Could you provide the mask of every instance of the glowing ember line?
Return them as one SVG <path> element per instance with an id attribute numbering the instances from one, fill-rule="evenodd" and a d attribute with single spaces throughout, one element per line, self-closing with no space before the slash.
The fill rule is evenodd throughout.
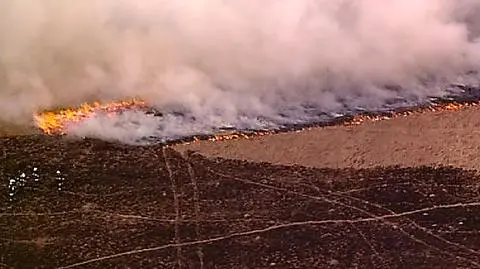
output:
<path id="1" fill-rule="evenodd" d="M 409 116 L 415 114 L 419 114 L 427 112 L 444 111 L 451 111 L 460 110 L 469 107 L 478 105 L 480 103 L 461 103 L 451 102 L 453 103 L 448 103 L 416 109 L 400 112 L 393 112 L 389 115 L 361 115 L 353 117 L 351 120 L 344 122 L 344 125 L 358 125 L 367 122 L 371 122 L 383 120 L 387 120 L 395 118 Z"/>
<path id="2" fill-rule="evenodd" d="M 214 141 L 221 141 L 237 139 L 247 139 L 255 137 L 287 131 L 299 131 L 329 125 L 344 125 L 348 126 L 355 125 L 359 125 L 365 123 L 391 119 L 429 112 L 442 111 L 453 111 L 460 110 L 465 108 L 479 105 L 479 102 L 462 103 L 454 102 L 450 102 L 441 104 L 398 112 L 364 114 L 351 117 L 338 118 L 335 122 L 330 124 L 326 123 L 312 124 L 306 127 L 294 128 L 287 130 L 273 130 L 249 132 L 239 132 L 224 134 L 216 134 L 208 136 L 194 136 L 174 143 L 184 142 L 182 143 L 195 142 L 203 140 Z M 51 135 L 60 135 L 65 134 L 68 126 L 81 122 L 94 116 L 98 113 L 114 114 L 127 109 L 137 109 L 146 108 L 146 103 L 135 99 L 130 101 L 124 101 L 102 104 L 98 102 L 91 104 L 84 104 L 77 108 L 69 108 L 56 111 L 49 111 L 36 114 L 34 117 L 38 127 L 46 134 Z"/>
<path id="3" fill-rule="evenodd" d="M 416 114 L 420 114 L 428 112 L 443 111 L 454 111 L 464 109 L 468 107 L 476 106 L 480 104 L 480 103 L 462 103 L 452 102 L 437 105 L 409 110 L 400 112 L 395 112 L 387 113 L 383 115 L 360 115 L 340 121 L 337 125 L 342 125 L 347 126 L 365 124 L 363 123 L 371 122 L 394 119 L 394 118 L 410 116 Z M 259 132 L 243 133 L 238 133 L 222 135 L 214 135 L 207 138 L 194 137 L 190 142 L 197 142 L 202 140 L 215 141 L 221 141 L 237 139 L 249 139 L 255 137 L 278 133 L 280 131 L 257 131 Z M 306 130 L 320 126 L 320 124 L 317 126 L 312 125 L 312 126 L 296 129 L 296 131 Z"/>
<path id="4" fill-rule="evenodd" d="M 36 124 L 45 134 L 52 135 L 61 135 L 66 133 L 66 129 L 72 124 L 78 123 L 94 116 L 98 113 L 103 113 L 112 114 L 127 109 L 132 109 L 145 107 L 145 102 L 136 99 L 128 101 L 122 101 L 106 103 L 95 102 L 91 104 L 83 104 L 76 108 L 68 108 L 55 111 L 47 111 L 35 114 L 34 117 Z"/>

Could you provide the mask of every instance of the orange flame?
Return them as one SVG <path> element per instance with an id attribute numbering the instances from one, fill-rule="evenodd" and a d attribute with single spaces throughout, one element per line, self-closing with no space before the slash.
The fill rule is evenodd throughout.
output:
<path id="1" fill-rule="evenodd" d="M 373 122 L 383 120 L 387 120 L 395 118 L 409 116 L 414 114 L 418 114 L 427 112 L 444 111 L 451 111 L 460 110 L 469 107 L 478 105 L 480 103 L 461 103 L 454 102 L 450 103 L 442 104 L 432 106 L 400 112 L 394 112 L 390 115 L 386 116 L 382 115 L 376 116 L 367 115 L 363 115 L 355 116 L 352 120 L 344 122 L 344 125 L 357 125 L 362 124 L 368 122 Z"/>
<path id="2" fill-rule="evenodd" d="M 46 134 L 51 135 L 60 135 L 65 134 L 67 127 L 71 125 L 85 120 L 92 117 L 96 114 L 100 112 L 109 114 L 118 112 L 125 109 L 136 108 L 140 108 L 145 106 L 145 102 L 135 99 L 128 101 L 122 101 L 106 103 L 95 102 L 91 104 L 83 104 L 76 108 L 68 108 L 55 111 L 47 111 L 38 113 L 33 116 L 37 126 Z"/>
<path id="3" fill-rule="evenodd" d="M 70 108 L 53 111 L 48 111 L 35 114 L 34 118 L 38 127 L 45 133 L 49 135 L 60 135 L 66 133 L 66 129 L 69 125 L 77 123 L 92 117 L 98 113 L 115 113 L 127 109 L 132 109 L 145 108 L 146 104 L 142 101 L 135 99 L 128 101 L 121 101 L 101 104 L 99 101 L 92 104 L 84 104 L 76 108 Z M 394 112 L 388 115 L 359 115 L 343 122 L 342 125 L 359 125 L 364 123 L 385 120 L 428 112 L 441 111 L 451 111 L 460 110 L 469 107 L 479 105 L 480 103 L 462 103 L 452 102 L 449 103 L 437 105 L 400 112 Z M 276 133 L 273 129 L 272 131 L 263 131 L 243 133 L 238 133 L 218 134 L 210 136 L 205 140 L 214 141 L 221 141 L 239 139 L 246 139 Z M 206 138 L 192 137 L 193 142 L 197 142 Z M 306 127 L 297 131 L 309 129 L 313 127 Z"/>
<path id="4" fill-rule="evenodd" d="M 392 119 L 395 118 L 402 117 L 429 112 L 442 111 L 454 111 L 464 109 L 468 107 L 475 106 L 479 105 L 480 103 L 462 103 L 452 102 L 450 103 L 442 104 L 421 108 L 414 109 L 401 112 L 394 112 L 388 115 L 362 115 L 356 116 L 349 120 L 344 121 L 342 124 L 347 126 L 352 125 L 358 125 L 363 124 L 368 122 L 372 122 Z M 215 135 L 208 138 L 209 141 L 221 141 L 237 139 L 248 139 L 252 138 L 266 135 L 276 133 L 275 131 L 258 131 L 260 132 L 246 133 L 240 133 L 221 135 Z M 308 130 L 314 127 L 306 127 L 299 130 L 296 130 L 296 132 L 303 130 Z M 202 139 L 194 137 L 193 142 L 197 142 Z"/>

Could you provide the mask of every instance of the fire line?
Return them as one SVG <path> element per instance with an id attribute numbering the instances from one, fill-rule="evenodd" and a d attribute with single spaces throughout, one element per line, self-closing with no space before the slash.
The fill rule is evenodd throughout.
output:
<path id="1" fill-rule="evenodd" d="M 99 113 L 113 114 L 123 110 L 134 109 L 145 107 L 145 103 L 141 100 L 134 99 L 127 101 L 110 102 L 108 103 L 94 102 L 90 104 L 85 103 L 76 108 L 67 108 L 54 111 L 48 111 L 37 113 L 34 116 L 35 123 L 46 135 L 61 135 L 66 134 L 66 130 L 70 125 L 78 123 L 90 118 Z"/>
<path id="2" fill-rule="evenodd" d="M 313 123 L 308 125 L 293 127 L 288 129 L 260 131 L 238 131 L 233 133 L 198 136 L 189 137 L 174 143 L 183 143 L 194 142 L 202 140 L 219 141 L 244 138 L 244 139 L 282 132 L 289 131 L 296 131 L 325 126 L 338 125 L 344 125 L 349 126 L 390 119 L 428 112 L 441 111 L 451 111 L 460 110 L 469 107 L 478 105 L 480 102 L 467 102 L 463 103 L 453 101 L 424 107 L 418 107 L 401 111 L 396 111 L 381 113 L 366 113 L 358 115 L 342 117 L 326 123 Z M 126 110 L 132 110 L 148 108 L 144 101 L 133 99 L 128 101 L 122 101 L 106 103 L 95 102 L 91 104 L 84 104 L 76 108 L 67 108 L 54 111 L 47 111 L 35 114 L 34 119 L 39 129 L 48 135 L 62 135 L 66 134 L 68 126 L 79 123 L 93 117 L 99 113 L 114 114 Z"/>

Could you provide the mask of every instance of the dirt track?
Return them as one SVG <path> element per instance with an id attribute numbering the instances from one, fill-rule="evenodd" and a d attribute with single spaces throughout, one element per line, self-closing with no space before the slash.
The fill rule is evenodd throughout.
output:
<path id="1" fill-rule="evenodd" d="M 480 169 L 480 107 L 473 107 L 457 111 L 433 112 L 377 122 L 372 122 L 357 126 L 340 126 L 321 128 L 316 128 L 295 133 L 287 133 L 242 140 L 215 142 L 204 141 L 175 147 L 180 151 L 191 150 L 210 156 L 266 162 L 287 165 L 295 164 L 316 167 L 344 168 L 349 167 L 361 168 L 379 166 L 400 165 L 406 167 L 425 165 L 448 165 L 471 169 Z"/>

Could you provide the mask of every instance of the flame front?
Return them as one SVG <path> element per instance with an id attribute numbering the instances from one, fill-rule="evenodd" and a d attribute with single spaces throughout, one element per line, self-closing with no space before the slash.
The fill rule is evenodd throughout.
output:
<path id="1" fill-rule="evenodd" d="M 123 101 L 107 103 L 94 102 L 93 104 L 84 104 L 76 108 L 70 108 L 53 111 L 47 111 L 33 115 L 37 125 L 45 134 L 52 135 L 60 135 L 66 133 L 68 126 L 81 122 L 94 116 L 98 113 L 102 113 L 113 114 L 126 109 L 134 109 L 145 108 L 146 104 L 142 101 L 135 99 L 128 101 Z M 451 111 L 460 110 L 469 107 L 479 105 L 479 103 L 465 103 L 451 102 L 422 108 L 418 108 L 401 112 L 393 112 L 388 115 L 361 115 L 355 116 L 340 123 L 342 125 L 357 125 L 365 123 L 401 117 L 428 112 L 441 111 Z M 261 131 L 244 133 L 240 132 L 225 134 L 214 134 L 206 139 L 212 141 L 219 141 L 237 139 L 246 139 L 275 133 L 278 131 L 272 130 L 267 131 Z M 192 143 L 206 138 L 204 137 L 192 137 Z M 311 129 L 312 127 L 301 128 L 304 129 Z"/>
<path id="2" fill-rule="evenodd" d="M 352 118 L 341 123 L 341 125 L 349 126 L 352 125 L 358 125 L 371 122 L 394 119 L 395 118 L 402 117 L 429 112 L 442 111 L 455 111 L 464 109 L 469 107 L 476 106 L 480 104 L 479 102 L 473 103 L 467 103 L 449 102 L 451 103 L 439 104 L 421 108 L 418 108 L 401 112 L 393 112 L 389 115 L 359 115 Z M 240 133 L 221 135 L 214 135 L 208 138 L 209 141 L 221 141 L 239 139 L 248 139 L 253 137 L 257 137 L 277 133 L 274 131 L 257 131 L 259 132 L 247 133 Z M 295 131 L 307 130 L 315 127 L 306 127 Z M 196 142 L 202 140 L 194 137 L 192 142 Z"/>
<path id="3" fill-rule="evenodd" d="M 454 111 L 464 109 L 468 107 L 475 106 L 480 103 L 464 103 L 452 102 L 450 103 L 440 104 L 432 106 L 421 108 L 414 109 L 401 112 L 392 112 L 391 115 L 386 116 L 384 115 L 361 115 L 353 117 L 353 119 L 345 122 L 344 125 L 357 125 L 362 124 L 368 122 L 373 122 L 383 120 L 387 120 L 395 118 L 409 116 L 414 114 L 418 114 L 427 112 L 444 111 Z"/>
<path id="4" fill-rule="evenodd" d="M 145 102 L 135 99 L 127 101 L 122 101 L 106 103 L 95 102 L 91 104 L 83 104 L 76 108 L 68 108 L 55 111 L 47 111 L 35 114 L 34 119 L 37 125 L 45 134 L 52 135 L 61 135 L 66 133 L 66 129 L 71 125 L 93 117 L 98 113 L 116 113 L 123 110 L 128 109 L 140 108 L 145 106 Z"/>

